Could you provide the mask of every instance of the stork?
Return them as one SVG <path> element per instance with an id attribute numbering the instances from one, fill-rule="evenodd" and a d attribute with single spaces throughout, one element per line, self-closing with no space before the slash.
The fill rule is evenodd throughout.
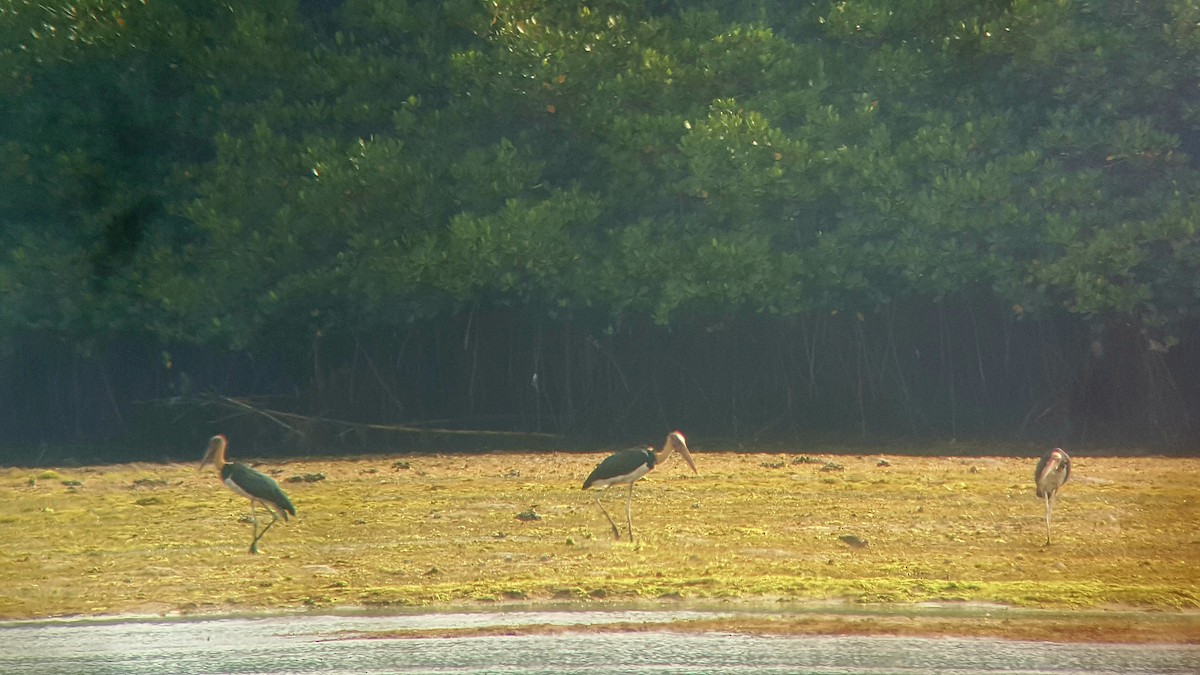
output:
<path id="1" fill-rule="evenodd" d="M 1069 479 L 1071 468 L 1071 460 L 1068 454 L 1060 448 L 1054 448 L 1040 459 L 1035 470 L 1036 496 L 1045 500 L 1045 516 L 1047 533 L 1046 546 L 1051 544 L 1051 520 L 1054 500 L 1059 489 Z"/>
<path id="2" fill-rule="evenodd" d="M 601 461 L 582 484 L 584 490 L 594 487 L 605 490 L 615 484 L 629 484 L 626 511 L 629 540 L 633 541 L 631 514 L 631 506 L 633 483 L 664 462 L 677 449 L 694 473 L 698 473 L 688 449 L 684 435 L 676 430 L 667 436 L 662 450 L 655 452 L 651 447 L 630 449 L 618 452 Z M 620 540 L 619 529 L 600 501 L 601 492 L 595 495 L 596 502 L 610 523 L 615 539 Z"/>
<path id="3" fill-rule="evenodd" d="M 225 454 L 228 443 L 225 436 L 219 434 L 211 438 L 206 452 L 200 466 L 200 471 L 210 462 L 214 464 L 223 482 L 230 490 L 250 500 L 254 535 L 249 550 L 250 554 L 258 554 L 257 543 L 276 521 L 281 518 L 286 521 L 290 515 L 294 516 L 296 512 L 295 507 L 274 479 L 241 463 L 230 463 L 226 461 Z M 262 531 L 258 530 L 256 503 L 262 503 L 271 513 L 272 519 Z"/>

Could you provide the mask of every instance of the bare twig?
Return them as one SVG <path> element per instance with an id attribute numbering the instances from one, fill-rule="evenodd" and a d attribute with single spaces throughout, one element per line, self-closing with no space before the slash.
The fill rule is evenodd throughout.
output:
<path id="1" fill-rule="evenodd" d="M 394 425 L 358 423 L 323 417 L 314 417 L 263 408 L 251 404 L 243 400 L 217 395 L 216 401 L 242 409 L 253 411 L 294 432 L 300 433 L 297 429 L 288 424 L 284 420 L 300 423 L 318 422 L 343 426 L 353 428 L 412 433 L 428 433 L 464 435 L 556 438 L 556 435 L 547 433 L 491 430 L 469 430 L 425 427 L 409 425 Z"/>
<path id="2" fill-rule="evenodd" d="M 298 430 L 279 419 L 279 417 L 293 417 L 287 413 L 283 413 L 276 411 L 272 411 L 257 407 L 238 399 L 218 395 L 217 399 L 231 405 L 263 416 L 294 433 L 300 433 Z"/>

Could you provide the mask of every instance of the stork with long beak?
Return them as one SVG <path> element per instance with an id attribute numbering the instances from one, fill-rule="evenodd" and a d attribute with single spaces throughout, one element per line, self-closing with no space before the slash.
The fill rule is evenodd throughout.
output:
<path id="1" fill-rule="evenodd" d="M 1071 459 L 1067 453 L 1060 448 L 1054 448 L 1040 459 L 1035 470 L 1036 496 L 1045 500 L 1045 517 L 1047 533 L 1046 546 L 1051 544 L 1051 520 L 1054 502 L 1057 492 L 1068 479 L 1071 471 Z"/>
<path id="2" fill-rule="evenodd" d="M 274 523 L 281 518 L 286 521 L 290 515 L 294 516 L 297 512 L 293 504 L 274 479 L 241 463 L 230 463 L 226 461 L 225 456 L 228 443 L 225 436 L 219 434 L 211 438 L 206 452 L 199 468 L 201 471 L 210 462 L 215 466 L 223 482 L 230 490 L 250 500 L 254 535 L 249 550 L 251 554 L 258 554 L 257 544 Z M 262 503 L 271 513 L 272 519 L 262 531 L 258 530 L 256 503 Z"/>
<path id="3" fill-rule="evenodd" d="M 618 452 L 604 459 L 591 473 L 583 483 L 583 489 L 600 488 L 606 490 L 615 484 L 629 484 L 626 507 L 627 524 L 629 540 L 633 541 L 631 514 L 631 506 L 633 483 L 664 462 L 677 450 L 694 473 L 698 473 L 687 446 L 685 437 L 680 431 L 673 431 L 667 438 L 662 449 L 656 453 L 652 448 L 636 448 Z M 619 529 L 600 501 L 601 492 L 594 497 L 610 524 L 615 538 L 620 539 Z"/>

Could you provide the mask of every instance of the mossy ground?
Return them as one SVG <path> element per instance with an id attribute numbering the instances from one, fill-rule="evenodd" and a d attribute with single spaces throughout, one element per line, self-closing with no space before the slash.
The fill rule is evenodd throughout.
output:
<path id="1" fill-rule="evenodd" d="M 695 453 L 700 475 L 693 475 L 675 458 L 636 485 L 633 506 L 636 543 L 614 541 L 607 523 L 580 483 L 603 455 L 575 453 L 404 456 L 269 462 L 257 467 L 276 476 L 297 506 L 299 518 L 274 527 L 260 543 L 261 555 L 249 555 L 248 501 L 228 491 L 210 469 L 198 474 L 196 465 L 137 464 L 55 469 L 0 469 L 0 618 L 350 606 L 447 606 L 576 602 L 593 606 L 632 601 L 917 603 L 965 601 L 1063 609 L 1120 607 L 1171 611 L 1200 609 L 1200 459 L 1075 457 L 1073 474 L 1055 508 L 1054 545 L 1046 547 L 1042 503 L 1032 494 L 1032 459 L 701 452 Z M 610 490 L 605 504 L 624 530 L 624 487 Z M 840 538 L 851 534 L 867 544 L 853 548 Z"/>

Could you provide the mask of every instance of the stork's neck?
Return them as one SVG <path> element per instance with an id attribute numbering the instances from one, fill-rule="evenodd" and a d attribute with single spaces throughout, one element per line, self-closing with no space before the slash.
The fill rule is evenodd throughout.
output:
<path id="1" fill-rule="evenodd" d="M 212 461 L 217 471 L 220 472 L 226 466 L 227 462 L 225 457 L 226 453 L 227 443 L 222 439 L 214 440 L 214 444 L 212 452 Z"/>
<path id="2" fill-rule="evenodd" d="M 671 455 L 674 450 L 674 447 L 669 437 L 661 449 L 657 451 L 652 451 L 654 455 L 657 464 L 661 464 Z"/>

